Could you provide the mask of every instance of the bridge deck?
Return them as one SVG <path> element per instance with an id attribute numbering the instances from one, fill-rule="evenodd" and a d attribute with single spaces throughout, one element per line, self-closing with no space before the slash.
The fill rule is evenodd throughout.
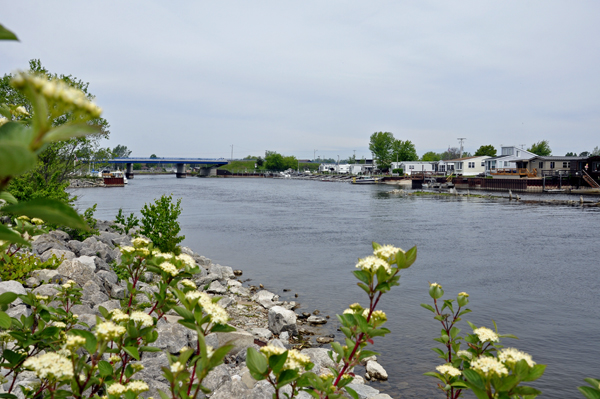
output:
<path id="1" fill-rule="evenodd" d="M 227 160 L 223 158 L 214 159 L 210 158 L 186 158 L 165 157 L 161 158 L 118 158 L 107 160 L 105 161 L 109 163 L 120 164 L 140 163 L 151 164 L 199 164 L 222 165 L 228 164 Z"/>

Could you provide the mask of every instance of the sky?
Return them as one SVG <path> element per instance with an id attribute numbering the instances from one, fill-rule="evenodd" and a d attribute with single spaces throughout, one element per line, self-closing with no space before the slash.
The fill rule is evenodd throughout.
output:
<path id="1" fill-rule="evenodd" d="M 17 34 L 21 42 L 0 43 L 0 74 L 28 68 L 28 61 L 37 57 L 50 72 L 71 74 L 87 82 L 110 125 L 110 138 L 103 146 L 127 145 L 133 156 L 224 158 L 235 158 L 264 155 L 266 149 L 302 159 L 323 158 L 371 157 L 368 147 L 372 132 L 391 131 L 396 138 L 413 142 L 419 155 L 458 146 L 458 138 L 465 138 L 465 151 L 475 152 L 482 144 L 527 146 L 548 139 L 554 155 L 591 150 L 600 144 L 600 1 L 509 0 L 497 1 L 270 1 L 96 1 L 0 1 L 0 23 Z"/>

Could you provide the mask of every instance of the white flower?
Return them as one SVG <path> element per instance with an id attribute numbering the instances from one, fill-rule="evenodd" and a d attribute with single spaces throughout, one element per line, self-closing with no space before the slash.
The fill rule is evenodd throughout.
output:
<path id="1" fill-rule="evenodd" d="M 124 394 L 127 390 L 127 388 L 123 385 L 119 383 L 115 383 L 108 387 L 107 392 L 108 394 L 113 395 L 120 395 Z"/>
<path id="2" fill-rule="evenodd" d="M 380 256 L 381 257 L 386 260 L 393 256 L 394 256 L 400 251 L 404 252 L 399 248 L 395 247 L 391 245 L 384 245 L 374 250 L 374 255 Z"/>
<path id="3" fill-rule="evenodd" d="M 121 247 L 120 248 L 120 252 L 124 254 L 134 253 L 135 249 L 133 246 L 123 246 Z"/>
<path id="4" fill-rule="evenodd" d="M 100 338 L 106 340 L 113 340 L 119 337 L 126 333 L 126 328 L 122 326 L 118 326 L 111 322 L 104 322 L 96 325 L 96 335 Z"/>
<path id="5" fill-rule="evenodd" d="M 226 324 L 229 318 L 227 311 L 220 306 L 215 303 L 203 303 L 202 305 L 204 310 L 207 314 L 211 316 L 212 323 L 220 324 Z"/>
<path id="6" fill-rule="evenodd" d="M 197 288 L 196 284 L 191 280 L 187 279 L 184 279 L 179 282 L 184 286 L 190 288 L 195 289 Z"/>
<path id="7" fill-rule="evenodd" d="M 109 361 L 112 363 L 117 363 L 121 361 L 121 357 L 117 355 L 113 355 L 109 357 Z"/>
<path id="8" fill-rule="evenodd" d="M 63 322 L 55 322 L 54 321 L 53 326 L 60 328 L 66 328 L 66 324 Z"/>
<path id="9" fill-rule="evenodd" d="M 172 276 L 176 276 L 178 274 L 178 270 L 177 269 L 172 263 L 168 262 L 162 262 L 159 267 L 165 272 L 172 275 Z"/>
<path id="10" fill-rule="evenodd" d="M 302 354 L 297 350 L 291 348 L 288 352 L 288 356 L 284 364 L 283 369 L 292 369 L 299 370 L 307 366 L 310 361 L 310 357 L 306 355 Z"/>
<path id="11" fill-rule="evenodd" d="M 470 362 L 471 369 L 472 369 L 485 376 L 489 376 L 495 373 L 497 376 L 508 375 L 508 371 L 506 367 L 497 359 L 493 357 L 482 356 Z"/>
<path id="12" fill-rule="evenodd" d="M 267 356 L 267 358 L 273 355 L 277 355 L 281 354 L 285 352 L 285 349 L 277 346 L 270 345 L 266 345 L 261 348 L 260 349 L 261 352 Z"/>
<path id="13" fill-rule="evenodd" d="M 76 285 L 76 282 L 72 280 L 69 280 L 64 284 L 61 286 L 66 289 L 72 288 L 72 286 Z"/>
<path id="14" fill-rule="evenodd" d="M 33 218 L 32 217 L 31 222 L 37 225 L 45 224 L 44 223 L 44 221 L 42 219 L 38 218 Z"/>
<path id="15" fill-rule="evenodd" d="M 48 296 L 41 295 L 37 295 L 35 296 L 37 300 L 44 301 L 48 300 Z"/>
<path id="16" fill-rule="evenodd" d="M 130 382 L 127 384 L 127 390 L 137 394 L 144 392 L 149 390 L 149 386 L 143 381 L 139 380 L 135 380 Z"/>
<path id="17" fill-rule="evenodd" d="M 430 283 L 430 287 L 436 287 L 441 289 L 443 287 L 440 284 L 436 283 Z"/>
<path id="18" fill-rule="evenodd" d="M 67 341 L 65 345 L 69 350 L 73 351 L 86 344 L 86 339 L 82 337 L 73 335 L 68 335 L 67 337 Z"/>
<path id="19" fill-rule="evenodd" d="M 177 255 L 176 259 L 182 261 L 186 264 L 191 267 L 195 267 L 196 265 L 195 261 L 190 255 L 181 253 L 178 257 Z"/>
<path id="20" fill-rule="evenodd" d="M 171 369 L 170 367 L 172 373 L 177 373 L 182 371 L 185 370 L 185 366 L 183 365 L 179 362 L 176 362 L 171 365 Z"/>
<path id="21" fill-rule="evenodd" d="M 23 367 L 33 370 L 38 377 L 42 379 L 59 380 L 71 380 L 74 376 L 73 365 L 69 359 L 58 354 L 54 353 L 45 353 L 45 354 L 29 358 L 23 363 Z"/>
<path id="22" fill-rule="evenodd" d="M 478 337 L 481 342 L 498 342 L 499 338 L 497 334 L 493 331 L 492 330 L 485 327 L 481 327 L 479 328 L 478 328 L 473 331 Z"/>
<path id="23" fill-rule="evenodd" d="M 207 294 L 203 292 L 195 291 L 190 291 L 185 294 L 186 299 L 190 301 L 192 301 L 196 299 L 198 299 L 198 303 L 203 307 L 208 304 L 212 303 L 211 297 Z"/>
<path id="24" fill-rule="evenodd" d="M 385 261 L 375 256 L 369 256 L 363 259 L 359 259 L 358 264 L 357 262 L 356 267 L 364 271 L 368 271 L 374 273 L 381 267 L 383 266 L 385 270 L 389 273 L 391 269 L 390 265 Z"/>
<path id="25" fill-rule="evenodd" d="M 457 352 L 457 356 L 461 357 L 465 357 L 469 359 L 472 359 L 473 355 L 472 353 L 466 350 L 460 350 Z"/>
<path id="26" fill-rule="evenodd" d="M 130 315 L 130 319 L 137 323 L 140 323 L 141 327 L 149 327 L 153 325 L 154 321 L 153 317 L 143 312 L 139 311 L 135 311 Z"/>
<path id="27" fill-rule="evenodd" d="M 136 237 L 138 238 L 134 238 L 132 241 L 133 246 L 137 248 L 138 247 L 146 246 L 150 244 L 151 243 L 150 240 L 140 237 Z"/>
<path id="28" fill-rule="evenodd" d="M 26 109 L 22 106 L 18 106 L 15 110 L 15 112 L 20 114 L 22 115 L 26 115 L 28 116 L 29 114 Z"/>
<path id="29" fill-rule="evenodd" d="M 504 348 L 498 355 L 498 359 L 503 363 L 510 365 L 513 365 L 521 360 L 525 360 L 529 367 L 533 367 L 536 363 L 532 359 L 531 355 L 514 348 Z"/>
<path id="30" fill-rule="evenodd" d="M 461 376 L 461 371 L 458 369 L 449 364 L 444 364 L 446 365 L 441 365 L 436 367 L 436 370 L 441 374 L 447 375 L 451 377 Z"/>
<path id="31" fill-rule="evenodd" d="M 130 317 L 120 309 L 115 309 L 110 312 L 111 317 L 110 317 L 113 322 L 119 323 L 124 321 L 128 321 Z"/>
<path id="32" fill-rule="evenodd" d="M 0 126 L 1 126 L 6 123 L 10 121 L 7 118 L 0 116 Z"/>

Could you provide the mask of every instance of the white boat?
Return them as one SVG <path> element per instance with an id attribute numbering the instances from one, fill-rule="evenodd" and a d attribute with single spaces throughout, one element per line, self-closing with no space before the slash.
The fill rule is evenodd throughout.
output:
<path id="1" fill-rule="evenodd" d="M 123 172 L 119 170 L 113 171 L 107 170 L 103 170 L 102 172 L 102 176 L 104 177 L 123 178 L 123 182 L 124 184 L 128 184 L 128 180 Z"/>
<path id="2" fill-rule="evenodd" d="M 351 183 L 354 184 L 375 184 L 379 181 L 378 180 L 377 178 L 369 177 L 353 177 Z"/>

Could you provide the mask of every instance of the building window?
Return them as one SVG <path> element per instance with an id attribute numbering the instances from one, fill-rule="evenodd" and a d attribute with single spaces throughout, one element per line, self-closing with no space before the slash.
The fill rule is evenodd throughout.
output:
<path id="1" fill-rule="evenodd" d="M 550 169 L 554 169 L 555 167 L 555 162 L 550 162 Z"/>
<path id="2" fill-rule="evenodd" d="M 507 167 L 508 165 L 508 161 L 504 161 L 504 166 Z"/>
<path id="3" fill-rule="evenodd" d="M 521 156 L 520 155 L 520 151 L 517 151 L 516 154 L 517 157 Z"/>
<path id="4" fill-rule="evenodd" d="M 475 162 L 468 162 L 468 168 L 475 168 Z"/>
<path id="5" fill-rule="evenodd" d="M 568 164 L 568 162 L 563 162 L 563 168 L 565 168 L 569 167 Z"/>
<path id="6" fill-rule="evenodd" d="M 543 162 L 539 162 L 539 169 L 543 169 L 544 165 L 544 163 Z"/>
<path id="7" fill-rule="evenodd" d="M 481 161 L 481 166 L 484 167 L 485 165 L 485 161 L 483 161 L 482 163 Z"/>

